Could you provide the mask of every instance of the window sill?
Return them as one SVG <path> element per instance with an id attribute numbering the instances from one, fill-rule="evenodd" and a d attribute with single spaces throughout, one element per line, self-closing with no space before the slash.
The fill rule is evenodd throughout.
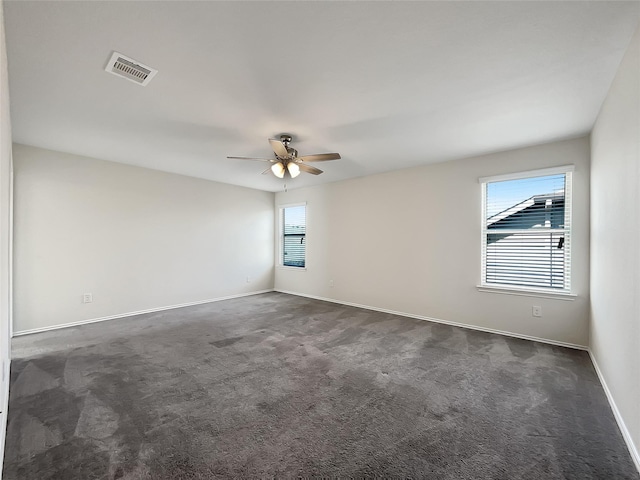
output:
<path id="1" fill-rule="evenodd" d="M 308 269 L 305 267 L 299 267 L 280 265 L 276 265 L 276 268 L 285 270 L 298 271 L 305 271 Z"/>
<path id="2" fill-rule="evenodd" d="M 532 297 L 556 299 L 566 301 L 573 301 L 577 298 L 576 294 L 564 292 L 546 290 L 526 289 L 522 289 L 511 287 L 480 285 L 475 286 L 479 292 L 512 295 L 527 296 Z"/>

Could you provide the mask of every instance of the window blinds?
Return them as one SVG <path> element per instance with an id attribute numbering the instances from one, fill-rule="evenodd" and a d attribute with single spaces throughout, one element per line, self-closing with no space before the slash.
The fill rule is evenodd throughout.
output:
<path id="1" fill-rule="evenodd" d="M 296 267 L 305 267 L 305 261 L 306 247 L 305 243 L 306 237 L 306 206 L 300 205 L 298 206 L 284 207 L 282 211 L 283 219 L 282 246 L 282 265 Z"/>
<path id="2" fill-rule="evenodd" d="M 546 175 L 483 183 L 484 192 L 483 239 L 483 285 L 504 285 L 525 288 L 540 288 L 570 291 L 570 263 L 571 171 Z"/>

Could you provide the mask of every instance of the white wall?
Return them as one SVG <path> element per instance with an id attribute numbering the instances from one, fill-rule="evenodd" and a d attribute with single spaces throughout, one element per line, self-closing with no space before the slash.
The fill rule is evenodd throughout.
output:
<path id="1" fill-rule="evenodd" d="M 14 305 L 14 328 L 17 332 L 97 318 L 269 289 L 273 287 L 274 237 L 273 193 L 265 192 L 21 145 L 14 143 L 13 152 L 15 176 Z M 93 303 L 82 304 L 82 293 L 93 293 Z"/>
<path id="2" fill-rule="evenodd" d="M 589 228 L 589 142 L 587 137 L 479 157 L 447 162 L 276 194 L 276 205 L 307 201 L 307 271 L 276 268 L 275 289 L 422 316 L 583 346 L 588 344 Z M 572 301 L 477 292 L 481 268 L 481 190 L 478 177 L 556 166 L 575 163 L 574 191 L 572 287 L 578 298 Z M 530 311 L 533 305 L 543 306 L 543 318 L 533 318 Z M 334 280 L 334 287 L 329 287 L 329 280 Z"/>
<path id="3" fill-rule="evenodd" d="M 591 203 L 591 350 L 624 424 L 635 460 L 640 469 L 640 370 L 640 30 L 638 30 L 621 64 L 592 132 Z"/>
<path id="4" fill-rule="evenodd" d="M 2 464 L 7 416 L 10 351 L 11 295 L 10 287 L 11 248 L 11 182 L 12 154 L 7 62 L 5 42 L 3 8 L 3 4 L 0 0 L 0 376 L 1 380 L 0 389 L 0 469 Z"/>

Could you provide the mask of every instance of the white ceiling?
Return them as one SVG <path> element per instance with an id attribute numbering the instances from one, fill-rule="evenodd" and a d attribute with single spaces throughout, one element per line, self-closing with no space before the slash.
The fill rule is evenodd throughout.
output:
<path id="1" fill-rule="evenodd" d="M 268 165 L 224 158 L 228 155 L 272 157 L 267 139 L 285 131 L 294 134 L 293 147 L 303 154 L 339 152 L 344 159 L 317 165 L 326 172 L 316 177 L 305 173 L 287 183 L 289 189 L 582 135 L 589 132 L 640 17 L 639 2 L 278 2 L 32 2 L 4 0 L 13 134 L 15 142 L 271 191 L 282 190 L 283 181 L 261 173 Z M 146 88 L 103 71 L 113 50 L 160 70 Z"/>

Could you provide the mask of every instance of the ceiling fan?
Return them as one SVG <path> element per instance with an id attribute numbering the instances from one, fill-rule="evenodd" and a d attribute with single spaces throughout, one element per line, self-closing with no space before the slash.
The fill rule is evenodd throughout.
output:
<path id="1" fill-rule="evenodd" d="M 289 146 L 292 139 L 291 134 L 281 134 L 279 139 L 269 139 L 270 143 L 275 155 L 274 159 L 263 158 L 228 156 L 227 159 L 236 159 L 262 161 L 269 162 L 273 164 L 261 174 L 266 174 L 271 171 L 277 178 L 284 178 L 286 174 L 292 178 L 297 177 L 302 171 L 316 175 L 323 173 L 323 171 L 319 169 L 307 164 L 307 162 L 316 162 L 321 161 L 336 160 L 341 158 L 340 154 L 336 153 L 330 153 L 298 156 L 298 151 Z"/>

